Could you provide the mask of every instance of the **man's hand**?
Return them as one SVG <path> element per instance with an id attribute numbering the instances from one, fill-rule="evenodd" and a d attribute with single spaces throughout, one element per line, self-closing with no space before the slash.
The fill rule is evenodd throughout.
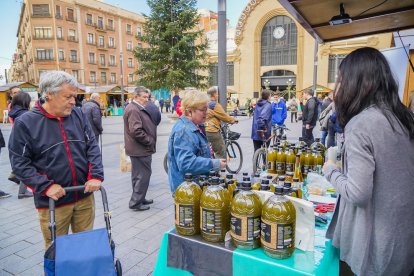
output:
<path id="1" fill-rule="evenodd" d="M 65 191 L 61 186 L 62 185 L 56 184 L 52 184 L 51 186 L 46 193 L 46 195 L 56 201 L 60 198 L 64 196 L 65 196 L 66 192 Z"/>
<path id="2" fill-rule="evenodd" d="M 331 160 L 327 160 L 324 164 L 322 170 L 322 172 L 325 174 L 330 170 L 328 169 L 334 166 L 337 167 L 336 163 L 335 162 Z"/>
<path id="3" fill-rule="evenodd" d="M 306 124 L 305 127 L 306 129 L 310 129 L 310 124 Z"/>
<path id="4" fill-rule="evenodd" d="M 84 193 L 90 192 L 94 192 L 99 190 L 101 186 L 101 181 L 96 179 L 91 179 L 85 183 L 85 188 Z"/>
<path id="5" fill-rule="evenodd" d="M 226 168 L 226 160 L 224 159 L 220 159 L 220 168 L 222 169 Z"/>

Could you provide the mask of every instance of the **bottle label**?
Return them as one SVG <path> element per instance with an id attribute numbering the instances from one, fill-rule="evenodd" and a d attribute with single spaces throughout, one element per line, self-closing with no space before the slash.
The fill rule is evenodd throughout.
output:
<path id="1" fill-rule="evenodd" d="M 295 163 L 286 163 L 286 172 L 294 172 Z"/>
<path id="2" fill-rule="evenodd" d="M 234 239 L 242 241 L 249 241 L 258 240 L 260 237 L 260 217 L 245 217 L 236 215 L 232 213 L 231 214 L 231 235 Z"/>
<path id="3" fill-rule="evenodd" d="M 274 171 L 275 169 L 274 163 L 275 165 L 275 163 L 271 161 L 268 161 L 268 170 Z"/>
<path id="4" fill-rule="evenodd" d="M 192 205 L 184 204 L 180 204 L 176 203 L 175 206 L 175 224 L 178 226 L 185 228 L 194 229 L 194 206 Z"/>
<path id="5" fill-rule="evenodd" d="M 200 207 L 201 211 L 201 228 L 205 233 L 221 235 L 222 229 L 221 223 L 222 215 L 222 211 L 220 210 L 208 209 Z"/>
<path id="6" fill-rule="evenodd" d="M 294 247 L 294 226 L 292 223 L 288 224 L 279 224 L 267 221 L 262 218 L 261 229 L 261 244 L 269 248 L 277 250 L 290 248 Z"/>
<path id="7" fill-rule="evenodd" d="M 283 162 L 277 162 L 276 165 L 276 170 L 281 172 L 285 171 L 285 163 Z"/>

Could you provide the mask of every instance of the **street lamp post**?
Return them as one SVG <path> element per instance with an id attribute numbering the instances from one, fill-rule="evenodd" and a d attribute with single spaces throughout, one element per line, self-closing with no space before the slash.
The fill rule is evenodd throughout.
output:
<path id="1" fill-rule="evenodd" d="M 218 83 L 219 99 L 219 103 L 221 104 L 225 111 L 227 111 L 227 91 L 226 87 L 227 73 L 226 50 L 226 39 L 227 41 L 226 32 L 226 0 L 218 0 Z"/>
<path id="2" fill-rule="evenodd" d="M 287 82 L 288 98 L 289 101 L 291 97 L 291 90 L 293 83 L 292 79 L 289 79 Z"/>
<path id="3" fill-rule="evenodd" d="M 264 82 L 265 89 L 269 90 L 270 88 L 270 82 L 267 78 Z"/>

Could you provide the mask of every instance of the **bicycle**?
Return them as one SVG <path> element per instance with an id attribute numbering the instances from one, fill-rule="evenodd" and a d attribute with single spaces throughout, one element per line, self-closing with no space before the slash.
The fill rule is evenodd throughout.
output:
<path id="1" fill-rule="evenodd" d="M 227 160 L 226 169 L 229 173 L 237 174 L 241 170 L 243 161 L 243 157 L 240 145 L 235 141 L 240 138 L 241 134 L 230 130 L 229 124 L 222 124 L 221 134 L 222 134 L 225 145 L 226 151 Z M 164 157 L 163 163 L 165 172 L 168 174 L 168 151 Z M 214 152 L 212 158 L 213 160 L 215 157 Z"/>
<path id="2" fill-rule="evenodd" d="M 267 138 L 263 138 L 263 143 L 261 147 L 262 148 L 257 149 L 254 154 L 253 157 L 253 172 L 257 172 L 259 168 L 262 171 L 267 171 L 269 167 L 268 160 L 267 162 L 267 157 L 268 149 L 270 145 L 269 141 L 272 141 L 274 145 L 278 143 L 281 139 L 284 134 L 281 132 L 277 133 L 279 129 L 281 131 L 290 130 L 285 126 L 273 125 L 272 128 L 272 133 L 270 137 L 266 139 Z M 264 134 L 267 130 L 257 130 L 257 132 L 260 132 Z"/>

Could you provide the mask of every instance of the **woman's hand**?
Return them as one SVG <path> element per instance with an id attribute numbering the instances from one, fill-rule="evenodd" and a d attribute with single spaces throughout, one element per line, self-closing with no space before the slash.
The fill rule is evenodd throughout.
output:
<path id="1" fill-rule="evenodd" d="M 224 159 L 220 159 L 220 168 L 222 169 L 226 168 L 226 160 Z"/>
<path id="2" fill-rule="evenodd" d="M 336 163 L 331 160 L 329 160 L 325 162 L 323 166 L 322 172 L 325 174 L 329 172 L 329 168 L 332 168 L 333 166 L 337 168 L 337 167 Z"/>

